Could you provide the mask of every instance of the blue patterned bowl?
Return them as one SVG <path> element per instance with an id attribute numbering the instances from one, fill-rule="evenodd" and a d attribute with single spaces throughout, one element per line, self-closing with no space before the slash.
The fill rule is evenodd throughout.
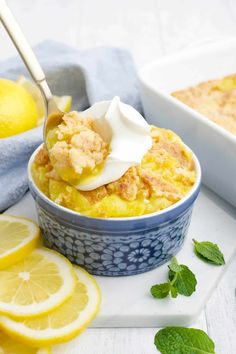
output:
<path id="1" fill-rule="evenodd" d="M 170 260 L 170 258 L 178 252 L 182 245 L 190 222 L 193 204 L 199 193 L 201 178 L 201 170 L 198 160 L 194 154 L 195 165 L 197 173 L 197 178 L 195 184 L 190 192 L 180 201 L 168 208 L 162 211 L 138 217 L 116 218 L 94 218 L 85 216 L 56 204 L 48 198 L 38 189 L 33 180 L 31 173 L 31 166 L 33 160 L 40 147 L 33 153 L 28 166 L 29 187 L 32 195 L 35 200 L 37 208 L 39 223 L 46 246 L 54 249 L 63 254 L 74 263 L 82 266 L 88 270 L 91 274 L 106 276 L 121 276 L 139 274 L 153 269 Z"/>

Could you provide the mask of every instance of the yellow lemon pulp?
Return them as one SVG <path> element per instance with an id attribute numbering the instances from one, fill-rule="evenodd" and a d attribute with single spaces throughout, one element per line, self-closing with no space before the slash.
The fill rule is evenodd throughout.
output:
<path id="1" fill-rule="evenodd" d="M 7 215 L 3 214 L 0 217 L 0 270 L 5 268 L 21 260 L 35 248 L 39 242 L 40 232 L 38 226 L 32 221 L 25 219 Z"/>
<path id="2" fill-rule="evenodd" d="M 72 265 L 66 258 L 55 252 L 45 248 L 40 248 L 35 250 L 28 255 L 21 261 L 5 269 L 0 271 L 0 312 L 16 317 L 29 317 L 38 315 L 50 311 L 63 303 L 73 293 L 75 285 L 75 276 Z"/>
<path id="3" fill-rule="evenodd" d="M 12 81 L 4 79 L 0 79 L 0 138 L 4 138 L 9 137 L 33 128 L 37 126 L 38 113 L 36 104 L 32 96 L 20 85 Z"/>
<path id="4" fill-rule="evenodd" d="M 0 354 L 51 354 L 51 349 L 49 348 L 43 348 L 39 349 L 37 348 L 27 347 L 23 344 L 16 342 L 15 339 L 9 338 L 11 337 L 6 336 L 6 334 L 2 332 L 0 332 Z"/>
<path id="5" fill-rule="evenodd" d="M 26 327 L 33 329 L 42 330 L 46 330 L 50 328 L 53 329 L 59 329 L 64 327 L 74 322 L 78 318 L 81 311 L 87 306 L 88 300 L 87 289 L 83 283 L 77 282 L 75 290 L 72 296 L 69 300 L 56 310 L 46 316 L 39 318 L 30 319 L 22 321 Z"/>
<path id="6" fill-rule="evenodd" d="M 70 340 L 75 337 L 84 330 L 96 315 L 100 306 L 101 296 L 99 288 L 94 278 L 85 271 L 79 267 L 75 267 L 77 278 L 76 286 L 74 292 L 71 297 L 58 308 L 44 316 L 33 318 L 17 320 L 4 316 L 0 316 L 0 326 L 6 331 L 23 343 L 38 346 L 46 346 L 64 342 Z"/>

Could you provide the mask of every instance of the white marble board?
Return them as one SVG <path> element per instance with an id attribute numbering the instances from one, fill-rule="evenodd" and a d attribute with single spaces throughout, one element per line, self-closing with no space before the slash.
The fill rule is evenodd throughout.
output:
<path id="1" fill-rule="evenodd" d="M 91 327 L 99 328 L 122 327 L 160 327 L 168 325 L 189 325 L 196 320 L 219 281 L 236 250 L 236 210 L 228 204 L 204 187 L 203 187 L 194 209 L 193 216 L 189 232 L 183 247 L 177 256 L 179 262 L 186 264 L 196 275 L 198 282 L 196 292 L 190 297 L 179 296 L 176 300 L 168 298 L 160 300 L 153 299 L 149 293 L 149 289 L 153 284 L 165 281 L 167 276 L 167 265 L 164 265 L 150 272 L 139 275 L 128 277 L 96 277 L 101 287 L 103 299 L 101 310 L 99 315 L 96 320 L 92 323 Z M 208 240 L 217 243 L 223 251 L 226 261 L 226 266 L 216 266 L 207 264 L 196 257 L 193 252 L 191 239 L 194 237 L 198 240 Z M 32 198 L 28 193 L 19 203 L 10 208 L 7 212 L 8 214 L 28 217 L 37 220 L 34 204 Z"/>

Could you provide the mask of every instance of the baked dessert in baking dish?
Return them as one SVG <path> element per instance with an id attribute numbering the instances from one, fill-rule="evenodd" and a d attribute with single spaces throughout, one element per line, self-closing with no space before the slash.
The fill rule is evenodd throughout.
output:
<path id="1" fill-rule="evenodd" d="M 195 86 L 180 90 L 172 93 L 172 96 L 176 98 L 187 105 L 205 116 L 215 123 L 226 129 L 228 131 L 236 135 L 236 74 L 232 74 L 221 79 L 203 82 Z"/>

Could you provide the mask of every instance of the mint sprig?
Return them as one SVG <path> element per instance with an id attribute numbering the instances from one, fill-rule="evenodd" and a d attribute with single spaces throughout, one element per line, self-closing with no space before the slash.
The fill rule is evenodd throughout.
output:
<path id="1" fill-rule="evenodd" d="M 193 239 L 194 245 L 194 250 L 196 255 L 201 259 L 209 263 L 217 265 L 221 265 L 225 264 L 224 256 L 220 250 L 217 244 L 211 243 L 213 242 L 207 241 L 199 242 Z"/>
<path id="2" fill-rule="evenodd" d="M 162 329 L 156 333 L 154 341 L 155 346 L 159 350 L 161 354 L 201 354 L 215 354 L 215 347 L 214 343 L 208 335 L 204 331 L 197 329 L 192 328 L 176 327 L 167 327 Z"/>
<path id="3" fill-rule="evenodd" d="M 169 294 L 172 298 L 176 298 L 180 294 L 186 296 L 191 296 L 194 291 L 195 291 L 197 283 L 196 277 L 193 273 L 187 266 L 182 264 L 178 264 L 177 259 L 173 257 L 169 266 L 169 276 L 168 282 L 160 284 L 153 285 L 150 290 L 153 297 L 160 299 L 167 297 Z"/>

